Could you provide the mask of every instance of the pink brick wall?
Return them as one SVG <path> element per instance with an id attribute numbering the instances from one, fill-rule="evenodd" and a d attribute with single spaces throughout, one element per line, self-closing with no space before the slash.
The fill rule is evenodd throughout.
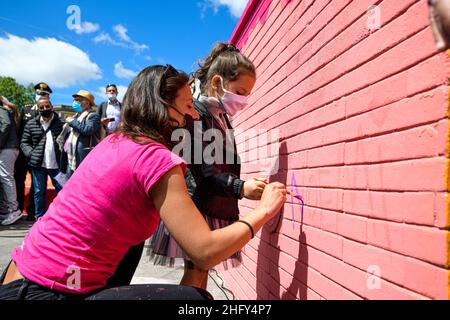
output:
<path id="1" fill-rule="evenodd" d="M 448 152 L 449 60 L 446 54 L 436 52 L 429 23 L 426 0 L 301 0 L 250 0 L 249 4 L 231 39 L 257 64 L 258 80 L 248 108 L 235 117 L 234 124 L 239 129 L 280 129 L 281 142 L 280 169 L 277 179 L 291 186 L 293 174 L 306 204 L 303 219 L 296 201 L 293 222 L 292 203 L 285 204 L 281 226 L 275 234 L 266 226 L 244 250 L 243 265 L 238 268 L 226 271 L 220 269 L 228 287 L 241 299 L 449 299 L 449 225 L 447 196 L 448 184 Z M 377 4 L 381 14 L 381 29 L 369 30 L 367 8 Z M 243 178 L 259 177 L 258 169 L 248 163 L 243 163 Z M 241 201 L 241 212 L 245 215 L 256 203 Z M 373 270 L 379 272 L 380 278 L 372 276 Z"/>

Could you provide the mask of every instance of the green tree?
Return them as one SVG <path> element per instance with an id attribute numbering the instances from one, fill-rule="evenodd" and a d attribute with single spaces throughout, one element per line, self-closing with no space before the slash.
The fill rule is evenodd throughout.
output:
<path id="1" fill-rule="evenodd" d="M 17 83 L 16 79 L 9 77 L 0 77 L 0 95 L 6 97 L 9 101 L 13 103 L 21 109 L 24 105 L 30 104 L 34 104 L 34 98 L 35 94 L 34 85 L 30 84 L 26 87 Z"/>

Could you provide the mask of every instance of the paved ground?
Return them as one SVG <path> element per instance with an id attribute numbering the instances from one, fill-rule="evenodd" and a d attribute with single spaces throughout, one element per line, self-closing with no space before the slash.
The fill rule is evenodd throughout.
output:
<path id="1" fill-rule="evenodd" d="M 146 253 L 148 246 L 147 244 L 134 278 L 132 284 L 146 284 L 155 283 L 178 284 L 183 274 L 183 265 L 182 260 L 175 265 L 175 268 L 168 268 L 153 265 Z M 0 226 L 0 274 L 3 272 L 10 260 L 10 254 L 11 250 L 20 245 L 22 241 L 32 224 L 26 221 L 22 221 L 15 225 L 7 227 Z M 224 291 L 219 287 L 222 285 L 222 280 L 216 276 L 216 272 L 211 272 L 208 284 L 208 290 L 216 300 L 226 300 L 232 298 L 230 294 L 225 295 Z"/>

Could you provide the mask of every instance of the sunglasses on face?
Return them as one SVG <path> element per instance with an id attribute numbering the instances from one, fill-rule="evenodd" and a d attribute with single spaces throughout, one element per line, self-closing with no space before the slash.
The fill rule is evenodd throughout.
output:
<path id="1" fill-rule="evenodd" d="M 50 105 L 43 105 L 45 106 L 40 106 L 39 105 L 38 110 L 42 111 L 51 109 L 53 107 Z"/>
<path id="2" fill-rule="evenodd" d="M 236 46 L 232 44 L 228 44 L 225 49 L 225 51 L 236 52 L 240 52 L 240 51 Z"/>

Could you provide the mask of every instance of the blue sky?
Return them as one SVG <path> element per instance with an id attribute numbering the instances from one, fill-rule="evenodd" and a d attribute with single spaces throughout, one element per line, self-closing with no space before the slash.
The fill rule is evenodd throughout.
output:
<path id="1" fill-rule="evenodd" d="M 136 73 L 148 65 L 169 63 L 187 72 L 191 72 L 195 67 L 198 59 L 203 58 L 217 41 L 228 41 L 248 0 L 169 0 L 165 1 L 135 0 L 124 1 L 50 0 L 33 1 L 23 0 L 3 2 L 0 14 L 0 76 L 12 76 L 23 84 L 42 81 L 49 83 L 54 92 L 52 99 L 54 104 L 71 104 L 71 94 L 83 88 L 95 93 L 97 105 L 105 98 L 102 87 L 108 83 L 114 83 L 120 86 L 122 95 Z"/>

